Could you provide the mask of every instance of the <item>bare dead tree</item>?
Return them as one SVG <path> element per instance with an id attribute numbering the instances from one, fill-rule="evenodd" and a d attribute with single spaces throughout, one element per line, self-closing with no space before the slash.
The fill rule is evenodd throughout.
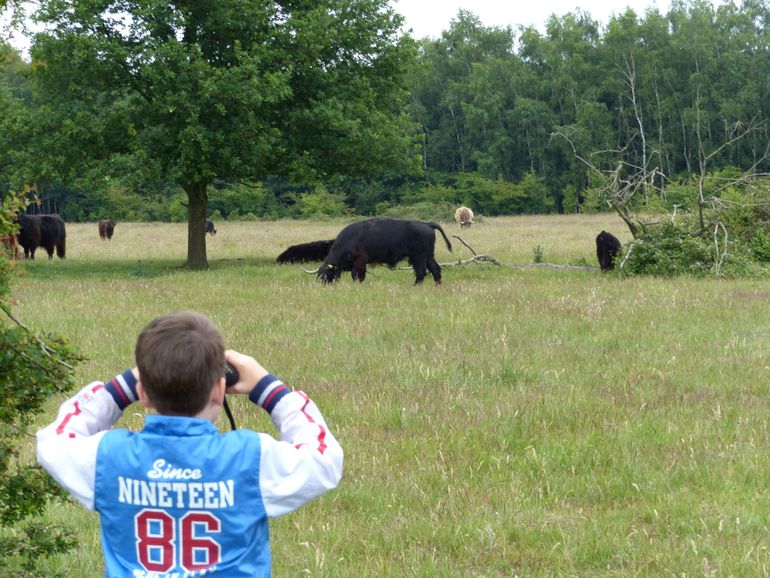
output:
<path id="1" fill-rule="evenodd" d="M 637 238 L 652 223 L 643 221 L 632 213 L 632 203 L 640 191 L 649 190 L 662 191 L 655 183 L 657 177 L 664 183 L 665 177 L 657 167 L 649 168 L 649 157 L 646 157 L 646 165 L 637 165 L 627 160 L 629 151 L 634 140 L 634 134 L 622 148 L 591 152 L 586 158 L 579 152 L 575 142 L 574 133 L 578 130 L 574 127 L 563 127 L 552 135 L 563 138 L 570 146 L 576 158 L 586 166 L 591 173 L 598 177 L 599 184 L 598 191 L 602 197 L 627 225 L 633 237 Z"/>
<path id="2" fill-rule="evenodd" d="M 715 188 L 710 194 L 706 194 L 706 184 L 709 176 L 708 172 L 711 161 L 718 155 L 741 140 L 764 129 L 764 122 L 759 122 L 755 115 L 747 125 L 737 121 L 728 126 L 726 130 L 727 140 L 710 152 L 706 152 L 701 133 L 700 120 L 700 108 L 696 106 L 696 128 L 698 147 L 698 159 L 699 171 L 697 177 L 697 190 L 698 228 L 691 232 L 691 236 L 697 236 L 706 232 L 712 223 L 708 222 L 705 217 L 705 210 L 710 207 L 717 208 L 723 204 L 719 194 L 729 187 L 748 183 L 761 175 L 756 171 L 760 165 L 770 157 L 770 141 L 767 142 L 764 152 L 755 161 L 740 177 L 727 179 L 724 184 Z"/>
<path id="3" fill-rule="evenodd" d="M 642 115 L 642 105 L 636 94 L 636 68 L 633 54 L 630 53 L 624 56 L 625 69 L 622 73 L 626 85 L 629 91 L 634 115 L 638 129 L 638 134 L 641 141 L 641 167 L 647 167 L 647 146 Z M 648 191 L 642 182 L 645 201 L 648 201 Z"/>

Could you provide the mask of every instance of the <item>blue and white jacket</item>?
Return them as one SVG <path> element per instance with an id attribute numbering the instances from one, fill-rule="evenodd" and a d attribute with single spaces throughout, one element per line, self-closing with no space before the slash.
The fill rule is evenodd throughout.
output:
<path id="1" fill-rule="evenodd" d="M 56 421 L 37 433 L 37 460 L 68 491 L 87 508 L 96 510 L 100 516 L 107 577 L 156 578 L 190 578 L 196 576 L 269 577 L 271 566 L 267 518 L 286 514 L 336 486 L 342 475 L 343 452 L 314 403 L 301 391 L 291 391 L 273 375 L 263 378 L 248 398 L 268 410 L 281 439 L 244 429 L 221 434 L 210 421 L 197 418 L 147 415 L 144 428 L 138 432 L 111 428 L 128 405 L 137 399 L 135 379 L 130 369 L 108 383 L 92 382 L 60 407 Z"/>

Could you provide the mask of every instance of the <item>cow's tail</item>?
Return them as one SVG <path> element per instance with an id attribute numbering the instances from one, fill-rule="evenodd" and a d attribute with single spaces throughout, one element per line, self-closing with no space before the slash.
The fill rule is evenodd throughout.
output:
<path id="1" fill-rule="evenodd" d="M 438 230 L 442 235 L 446 243 L 447 248 L 450 252 L 454 250 L 453 249 L 451 243 L 445 233 L 443 229 L 439 224 L 434 222 L 431 222 L 427 224 L 432 228 Z"/>
<path id="2" fill-rule="evenodd" d="M 56 232 L 56 249 L 57 255 L 60 259 L 64 259 L 66 255 L 66 230 L 64 222 L 60 220 L 59 225 Z"/>

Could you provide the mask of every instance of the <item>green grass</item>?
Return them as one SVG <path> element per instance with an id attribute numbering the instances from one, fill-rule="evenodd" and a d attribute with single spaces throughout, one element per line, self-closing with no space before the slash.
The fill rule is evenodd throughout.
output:
<path id="1" fill-rule="evenodd" d="M 412 272 L 375 268 L 364 284 L 353 284 L 348 274 L 334 287 L 322 287 L 297 267 L 275 265 L 275 256 L 289 244 L 333 237 L 344 223 L 340 222 L 219 223 L 217 236 L 208 240 L 210 271 L 185 272 L 186 234 L 185 226 L 119 223 L 112 242 L 99 241 L 95 224 L 68 226 L 68 260 L 26 262 L 27 273 L 15 282 L 16 314 L 34 328 L 67 335 L 88 359 L 78 369 L 79 380 L 106 379 L 130 365 L 136 332 L 156 314 L 190 307 L 212 316 L 229 346 L 251 354 L 292 386 L 306 390 L 317 402 L 347 454 L 340 488 L 271 524 L 275 576 L 389 577 L 550 576 L 757 576 L 770 574 L 768 384 L 770 380 L 770 286 L 759 280 L 627 279 L 590 270 L 482 266 L 445 267 L 443 286 L 412 287 Z M 447 233 L 461 235 L 475 250 L 512 265 L 531 264 L 534 247 L 540 246 L 547 263 L 596 263 L 593 238 L 603 228 L 627 242 L 629 236 L 617 218 L 606 215 L 485 219 L 466 232 L 447 222 Z M 94 576 L 102 573 L 98 518 L 73 504 L 51 506 L 50 520 L 71 526 L 80 535 L 80 550 L 52 561 L 50 569 L 72 576 Z M 238 425 L 272 432 L 268 418 L 238 397 L 232 405 Z M 437 241 L 437 258 L 442 263 L 470 256 L 458 242 L 452 255 Z M 141 428 L 143 410 L 132 405 L 120 425 Z M 52 419 L 58 398 L 40 423 Z"/>

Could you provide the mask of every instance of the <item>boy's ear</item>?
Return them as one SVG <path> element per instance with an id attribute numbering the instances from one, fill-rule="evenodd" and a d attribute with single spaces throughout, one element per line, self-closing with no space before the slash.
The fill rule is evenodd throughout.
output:
<path id="1" fill-rule="evenodd" d="M 225 378 L 221 376 L 214 386 L 212 390 L 211 396 L 211 400 L 215 405 L 219 406 L 223 406 L 225 398 L 226 384 Z"/>
<path id="2" fill-rule="evenodd" d="M 147 395 L 147 394 L 143 387 L 141 380 L 136 383 L 136 390 L 140 401 L 143 406 L 148 409 L 154 409 L 154 406 Z"/>

